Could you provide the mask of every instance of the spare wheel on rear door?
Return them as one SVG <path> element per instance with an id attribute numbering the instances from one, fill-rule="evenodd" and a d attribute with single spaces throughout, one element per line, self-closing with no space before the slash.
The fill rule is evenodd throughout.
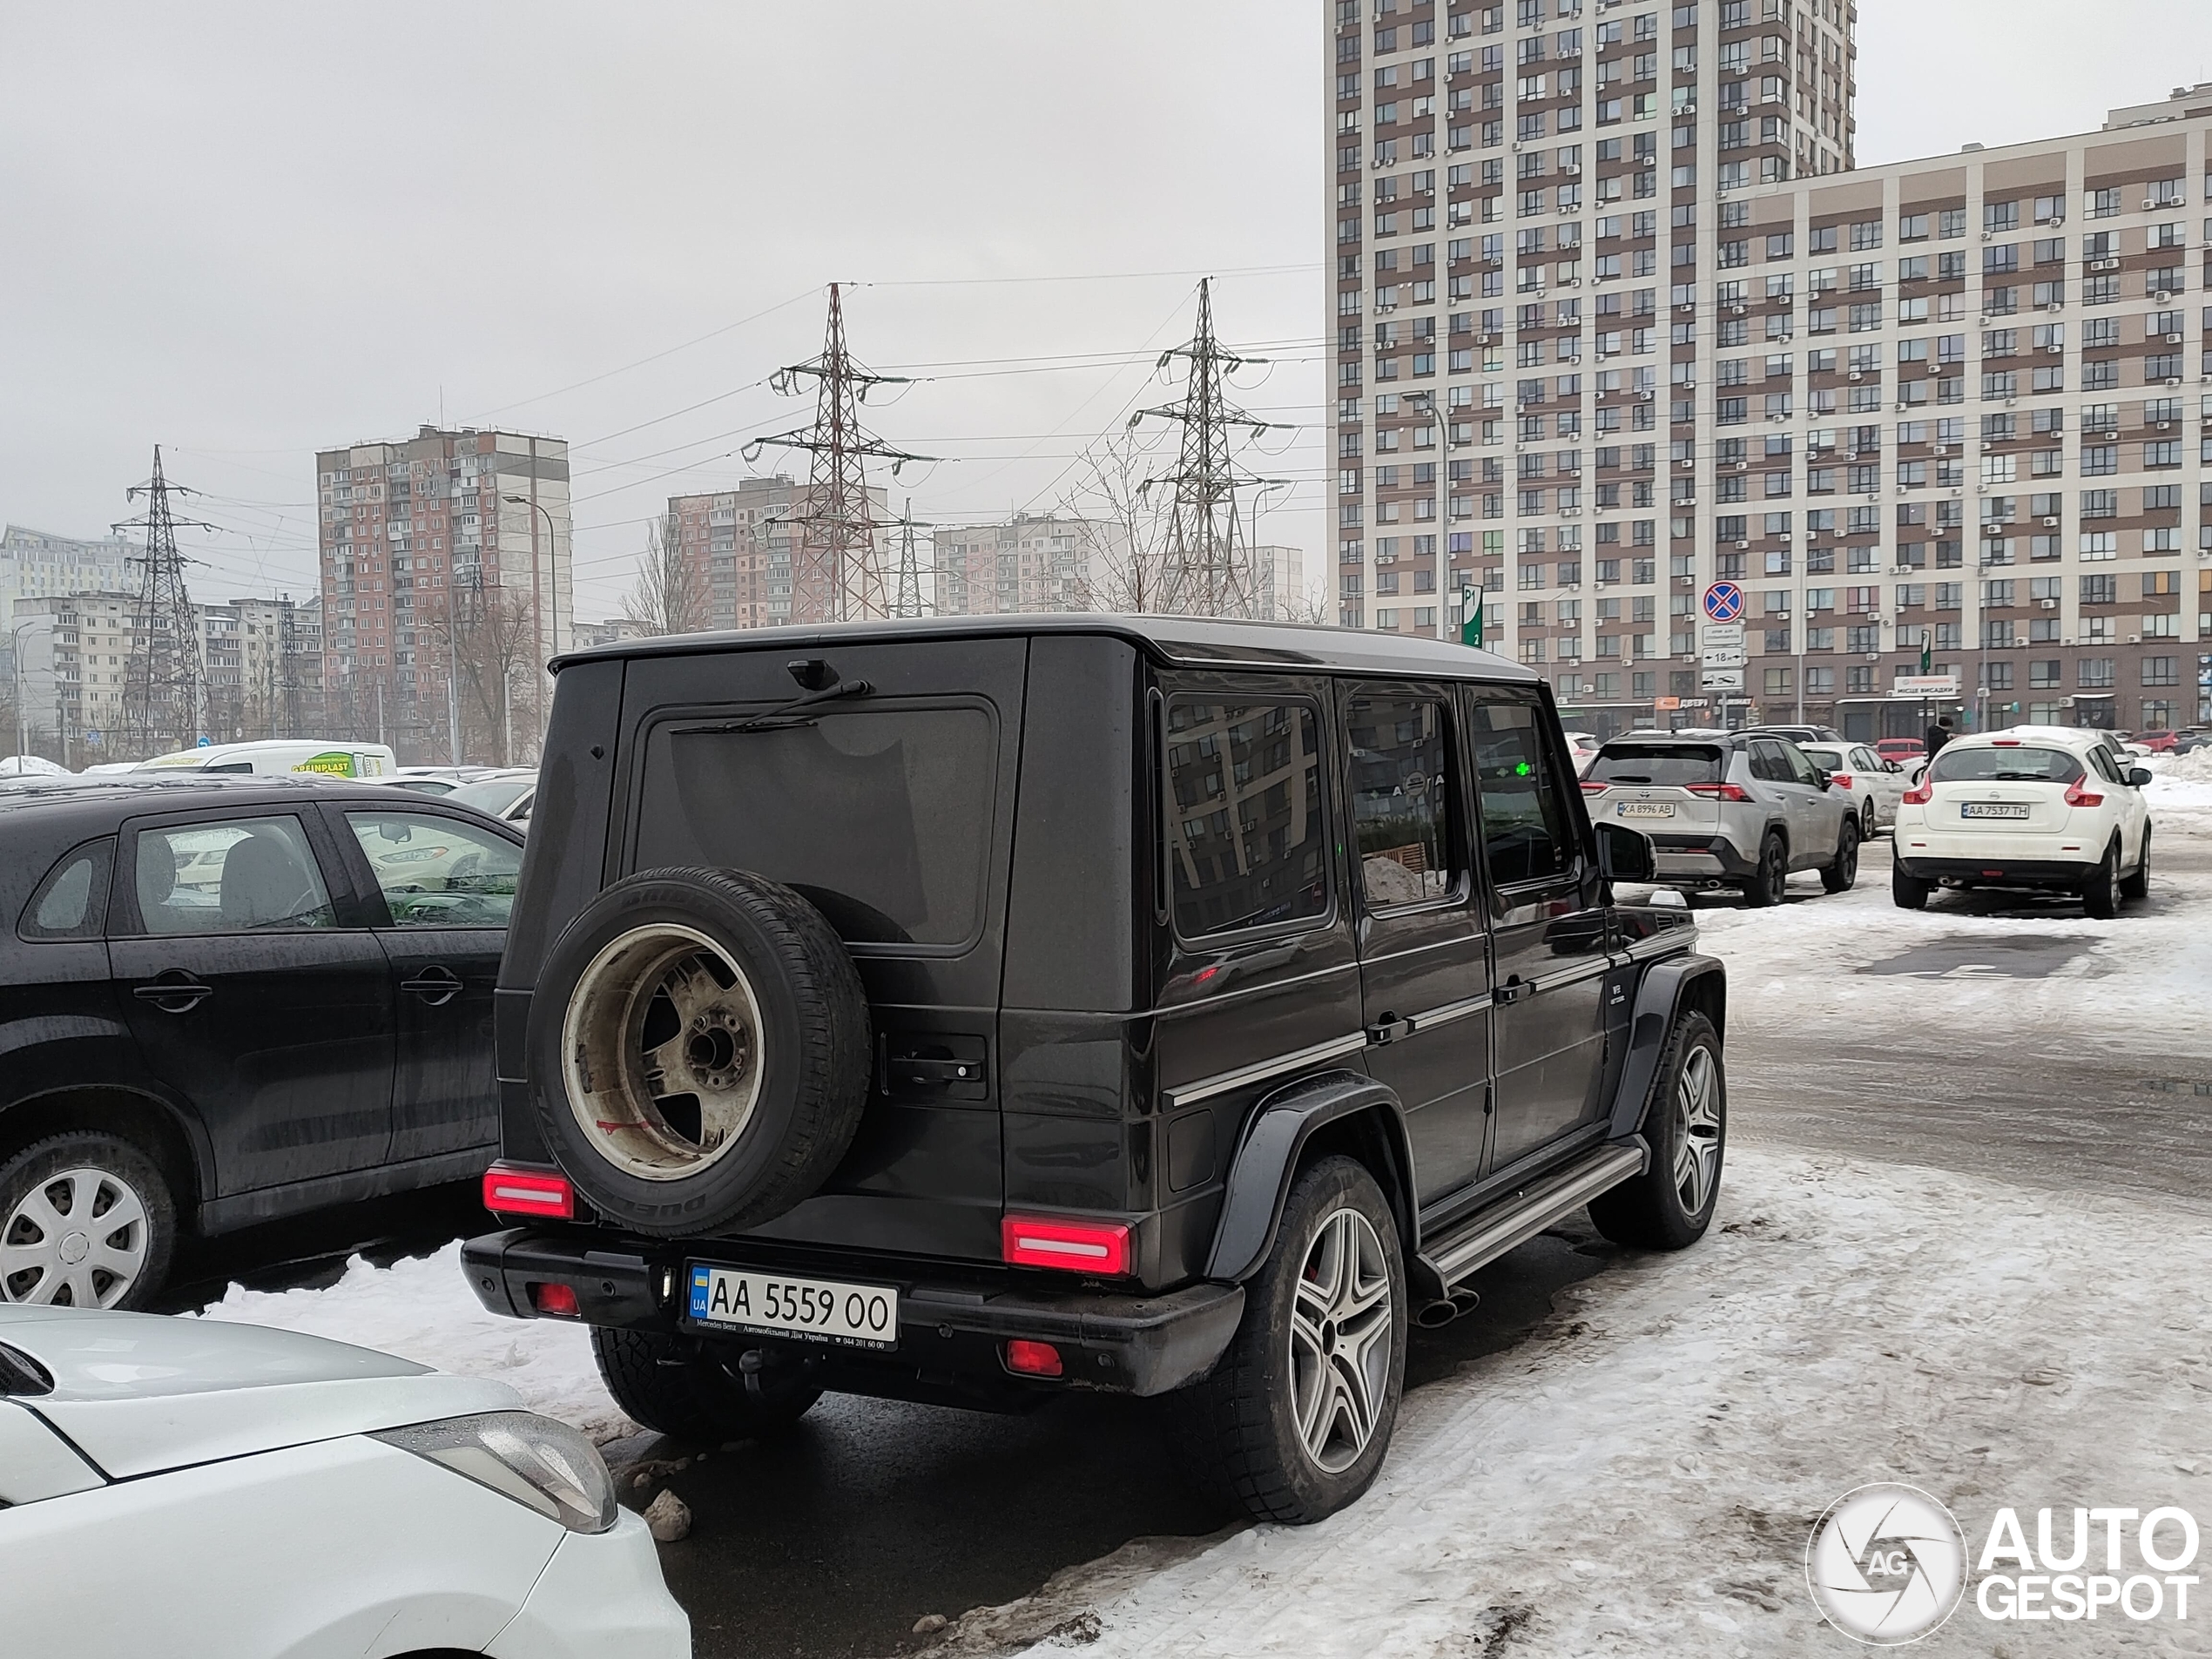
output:
<path id="1" fill-rule="evenodd" d="M 853 963 L 822 914 L 793 890 L 749 872 L 677 867 L 643 872 L 610 886 L 566 929 L 551 951 L 533 995 L 528 1042 L 532 1099 L 556 1159 L 583 1197 L 609 1219 L 648 1233 L 670 1236 L 741 1229 L 771 1221 L 816 1190 L 848 1149 L 866 1101 L 873 1060 L 868 1005 Z"/>

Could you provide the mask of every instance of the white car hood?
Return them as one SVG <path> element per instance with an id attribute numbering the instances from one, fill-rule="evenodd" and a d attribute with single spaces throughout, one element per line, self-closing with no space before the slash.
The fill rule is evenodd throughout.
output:
<path id="1" fill-rule="evenodd" d="M 51 1391 L 13 1397 L 64 1435 L 110 1479 L 122 1479 L 347 1435 L 478 1412 L 516 1409 L 520 1398 L 505 1385 L 449 1375 L 379 1352 L 296 1332 L 212 1319 L 0 1305 L 0 1343 L 31 1360 L 53 1380 Z"/>

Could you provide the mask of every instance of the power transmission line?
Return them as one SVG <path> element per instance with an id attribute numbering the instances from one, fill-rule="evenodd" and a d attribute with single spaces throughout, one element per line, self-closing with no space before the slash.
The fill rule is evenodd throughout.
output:
<path id="1" fill-rule="evenodd" d="M 1231 435 L 1239 427 L 1254 435 L 1270 427 L 1228 401 L 1223 381 L 1235 368 L 1265 360 L 1244 358 L 1222 347 L 1214 335 L 1209 278 L 1200 281 L 1196 334 L 1188 344 L 1165 351 L 1157 361 L 1163 371 L 1180 359 L 1189 366 L 1185 395 L 1180 405 L 1137 410 L 1127 421 L 1130 429 L 1149 418 L 1176 421 L 1183 429 L 1175 472 L 1143 482 L 1144 492 L 1161 483 L 1172 488 L 1172 506 L 1162 584 L 1163 609 L 1192 616 L 1251 617 L 1260 613 L 1264 590 L 1238 511 L 1237 490 L 1279 486 L 1284 481 L 1260 479 L 1238 469 L 1231 451 Z"/>
<path id="2" fill-rule="evenodd" d="M 129 489 L 126 499 L 147 498 L 143 516 L 114 524 L 113 529 L 145 529 L 146 535 L 145 552 L 132 561 L 143 566 L 123 708 L 125 741 L 142 754 L 158 753 L 159 742 L 173 734 L 178 749 L 192 745 L 200 727 L 202 684 L 199 624 L 184 579 L 185 559 L 177 547 L 175 531 L 179 523 L 211 530 L 213 527 L 197 521 L 175 519 L 170 505 L 170 494 L 195 494 L 166 482 L 158 444 L 155 447 L 151 480 Z"/>
<path id="3" fill-rule="evenodd" d="M 914 533 L 917 529 L 933 528 L 929 524 L 913 519 L 912 499 L 909 496 L 898 525 L 900 536 L 896 590 L 892 615 L 900 617 L 921 617 L 924 613 L 921 588 L 921 572 L 916 553 Z"/>
<path id="4" fill-rule="evenodd" d="M 779 369 L 770 381 L 779 395 L 795 395 L 804 376 L 817 381 L 817 415 L 813 427 L 756 440 L 745 448 L 748 463 L 767 445 L 807 451 L 813 458 L 805 511 L 787 519 L 801 531 L 792 554 L 792 622 L 798 623 L 880 617 L 890 613 L 886 577 L 875 532 L 884 526 L 873 518 L 867 491 L 865 463 L 870 458 L 890 462 L 894 478 L 907 462 L 934 459 L 894 449 L 865 429 L 858 408 L 871 387 L 907 382 L 873 373 L 853 361 L 846 343 L 840 285 L 831 284 L 825 348 L 815 360 Z"/>

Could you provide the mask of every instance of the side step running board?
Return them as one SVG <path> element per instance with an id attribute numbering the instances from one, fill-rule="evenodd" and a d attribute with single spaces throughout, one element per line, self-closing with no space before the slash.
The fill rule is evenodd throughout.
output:
<path id="1" fill-rule="evenodd" d="M 1604 1145 L 1580 1161 L 1543 1178 L 1436 1240 L 1426 1241 L 1421 1255 L 1447 1289 L 1617 1184 L 1641 1174 L 1650 1154 L 1640 1136 L 1627 1142 Z"/>

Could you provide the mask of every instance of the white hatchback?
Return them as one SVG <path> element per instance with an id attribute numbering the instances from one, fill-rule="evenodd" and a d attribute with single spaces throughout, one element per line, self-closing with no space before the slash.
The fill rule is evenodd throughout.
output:
<path id="1" fill-rule="evenodd" d="M 1870 745 L 1862 743 L 1806 741 L 1798 745 L 1816 766 L 1831 774 L 1833 787 L 1850 795 L 1861 819 L 1861 840 L 1872 840 L 1878 828 L 1893 825 L 1906 784 L 1902 765 L 1882 759 Z"/>
<path id="2" fill-rule="evenodd" d="M 511 1389 L 300 1333 L 216 1321 L 10 1304 L 0 1315 L 0 1649 L 82 1659 L 378 1659 L 457 1652 L 548 1659 L 682 1659 L 691 1652 L 688 1621 L 665 1589 L 654 1544 L 639 1517 L 618 1507 L 600 1453 L 574 1428 L 523 1411 Z"/>
<path id="3" fill-rule="evenodd" d="M 1901 800 L 1893 840 L 1892 897 L 1901 908 L 1921 909 L 1934 887 L 2019 888 L 2080 894 L 2089 916 L 2110 917 L 2123 899 L 2146 896 L 2148 879 L 2151 825 L 2141 790 L 2153 776 L 2145 769 L 2121 766 L 2098 732 L 2038 728 L 1959 737 L 1947 743 Z"/>

